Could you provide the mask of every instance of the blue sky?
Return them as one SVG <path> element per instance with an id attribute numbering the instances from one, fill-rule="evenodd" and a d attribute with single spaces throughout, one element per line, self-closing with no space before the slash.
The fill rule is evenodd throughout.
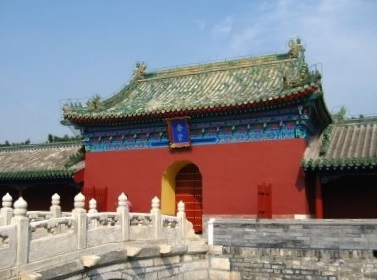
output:
<path id="1" fill-rule="evenodd" d="M 238 0 L 229 1 L 221 0 L 160 1 L 72 0 L 0 0 L 0 141 L 20 142 L 29 139 L 34 143 L 46 142 L 48 133 L 56 135 L 72 135 L 69 129 L 59 124 L 62 114 L 61 107 L 65 100 L 72 99 L 82 101 L 97 94 L 105 98 L 117 92 L 130 80 L 136 61 L 146 61 L 149 70 L 201 63 L 212 61 L 288 51 L 287 41 L 300 35 L 306 47 L 306 59 L 310 66 L 315 66 L 322 71 L 326 103 L 330 111 L 338 111 L 343 104 L 348 110 L 348 116 L 377 115 L 377 16 L 377 1 L 373 0 L 262 0 L 258 1 Z"/>

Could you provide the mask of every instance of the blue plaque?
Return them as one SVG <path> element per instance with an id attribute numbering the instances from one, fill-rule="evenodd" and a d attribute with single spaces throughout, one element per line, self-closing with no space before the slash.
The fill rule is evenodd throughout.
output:
<path id="1" fill-rule="evenodd" d="M 168 128 L 170 144 L 170 148 L 178 148 L 187 147 L 191 146 L 190 140 L 189 129 L 187 119 L 188 121 L 188 117 L 180 117 L 182 118 L 178 118 L 166 119 L 166 120 L 168 124 Z"/>

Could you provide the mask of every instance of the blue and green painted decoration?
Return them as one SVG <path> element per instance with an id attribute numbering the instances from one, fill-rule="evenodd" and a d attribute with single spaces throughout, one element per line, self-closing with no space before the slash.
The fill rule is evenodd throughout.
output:
<path id="1" fill-rule="evenodd" d="M 189 135 L 184 136 L 190 138 L 191 146 L 214 144 L 274 140 L 300 138 L 307 138 L 314 134 L 313 128 L 310 123 L 308 115 L 294 113 L 296 114 L 290 114 L 270 116 L 263 116 L 255 118 L 246 118 L 223 120 L 225 119 L 207 121 L 204 119 L 189 122 Z M 118 128 L 115 130 L 104 129 L 98 128 L 84 131 L 86 151 L 92 152 L 105 151 L 143 149 L 169 147 L 169 138 L 166 124 L 161 123 L 158 125 L 134 128 Z"/>

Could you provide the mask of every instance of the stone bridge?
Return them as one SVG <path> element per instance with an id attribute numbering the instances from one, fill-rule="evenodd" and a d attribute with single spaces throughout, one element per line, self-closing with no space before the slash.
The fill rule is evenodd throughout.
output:
<path id="1" fill-rule="evenodd" d="M 134 213 L 128 211 L 126 195 L 121 194 L 118 199 L 118 206 L 116 212 L 107 212 L 97 213 L 95 200 L 91 199 L 88 213 L 84 208 L 86 198 L 80 193 L 74 198 L 74 209 L 70 212 L 61 212 L 60 197 L 56 193 L 52 198 L 52 204 L 49 211 L 27 211 L 27 202 L 21 197 L 12 205 L 12 199 L 8 194 L 3 197 L 0 215 L 0 279 L 22 280 L 53 279 L 215 279 L 235 279 L 229 269 L 229 260 L 213 259 L 213 270 L 209 270 L 208 245 L 199 236 L 195 235 L 191 223 L 186 220 L 184 203 L 179 202 L 177 216 L 162 215 L 160 211 L 160 200 L 156 197 L 152 199 L 150 213 Z M 225 275 L 220 269 L 225 266 L 228 270 Z"/>
<path id="2" fill-rule="evenodd" d="M 179 202 L 176 216 L 162 215 L 160 211 L 159 198 L 152 198 L 150 213 L 136 213 L 128 211 L 127 198 L 124 194 L 119 195 L 117 211 L 97 213 L 95 200 L 90 200 L 88 213 L 84 208 L 85 198 L 81 193 L 74 198 L 74 209 L 70 212 L 62 212 L 60 206 L 60 197 L 55 193 L 49 211 L 27 211 L 27 203 L 21 197 L 13 204 L 10 195 L 3 196 L 0 212 L 0 280 L 43 280 L 47 279 L 96 280 L 146 279 L 195 280 L 286 279 L 331 280 L 377 279 L 377 220 L 317 220 L 313 219 L 295 220 L 276 220 L 224 218 L 211 218 L 208 222 L 208 243 L 195 234 L 191 223 L 186 220 L 184 204 Z"/>

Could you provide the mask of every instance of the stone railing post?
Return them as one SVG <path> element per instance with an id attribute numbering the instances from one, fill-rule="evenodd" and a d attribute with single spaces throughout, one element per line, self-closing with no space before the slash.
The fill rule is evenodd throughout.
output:
<path id="1" fill-rule="evenodd" d="M 29 220 L 26 215 L 27 209 L 27 203 L 21 196 L 14 204 L 14 216 L 11 220 L 11 225 L 15 225 L 16 229 L 16 242 L 17 252 L 16 261 L 17 265 L 23 265 L 28 263 L 29 243 Z"/>
<path id="2" fill-rule="evenodd" d="M 186 220 L 185 205 L 181 200 L 177 205 L 177 210 L 178 208 L 177 214 L 177 218 L 178 218 L 180 222 L 181 234 L 182 239 L 185 239 L 186 237 Z"/>
<path id="3" fill-rule="evenodd" d="M 214 245 L 214 228 L 215 218 L 210 218 L 208 222 L 208 245 Z"/>
<path id="4" fill-rule="evenodd" d="M 3 225 L 10 225 L 11 223 L 11 219 L 13 216 L 13 211 L 14 213 L 12 206 L 12 197 L 11 197 L 8 192 L 2 199 L 2 207 L 0 210 L 0 226 Z"/>
<path id="5" fill-rule="evenodd" d="M 88 216 L 91 214 L 95 214 L 98 213 L 97 206 L 97 201 L 93 198 L 89 201 L 89 205 Z M 99 221 L 96 219 L 92 219 L 90 223 L 90 228 L 97 228 Z"/>
<path id="6" fill-rule="evenodd" d="M 85 208 L 85 197 L 81 192 L 74 197 L 74 208 L 72 211 L 72 216 L 76 218 L 77 224 L 77 232 L 76 230 L 78 244 L 77 245 L 77 249 L 82 249 L 86 248 L 87 234 L 87 216 Z"/>
<path id="7" fill-rule="evenodd" d="M 60 202 L 60 197 L 56 192 L 52 197 L 50 209 L 51 215 L 52 213 L 52 218 L 60 218 L 62 216 Z"/>
<path id="8" fill-rule="evenodd" d="M 88 213 L 91 214 L 98 213 L 97 207 L 97 203 L 95 199 L 93 197 L 89 202 L 89 209 Z"/>
<path id="9" fill-rule="evenodd" d="M 119 215 L 119 219 L 121 227 L 121 231 L 122 241 L 127 241 L 129 240 L 130 220 L 129 213 L 129 209 L 127 203 L 127 197 L 124 193 L 120 193 L 122 194 L 118 197 L 118 203 L 117 212 Z"/>
<path id="10" fill-rule="evenodd" d="M 159 198 L 155 196 L 152 200 L 152 205 L 151 214 L 153 215 L 153 219 L 154 235 L 155 240 L 159 240 L 161 237 L 161 226 L 162 228 L 161 219 L 160 202 Z"/>

